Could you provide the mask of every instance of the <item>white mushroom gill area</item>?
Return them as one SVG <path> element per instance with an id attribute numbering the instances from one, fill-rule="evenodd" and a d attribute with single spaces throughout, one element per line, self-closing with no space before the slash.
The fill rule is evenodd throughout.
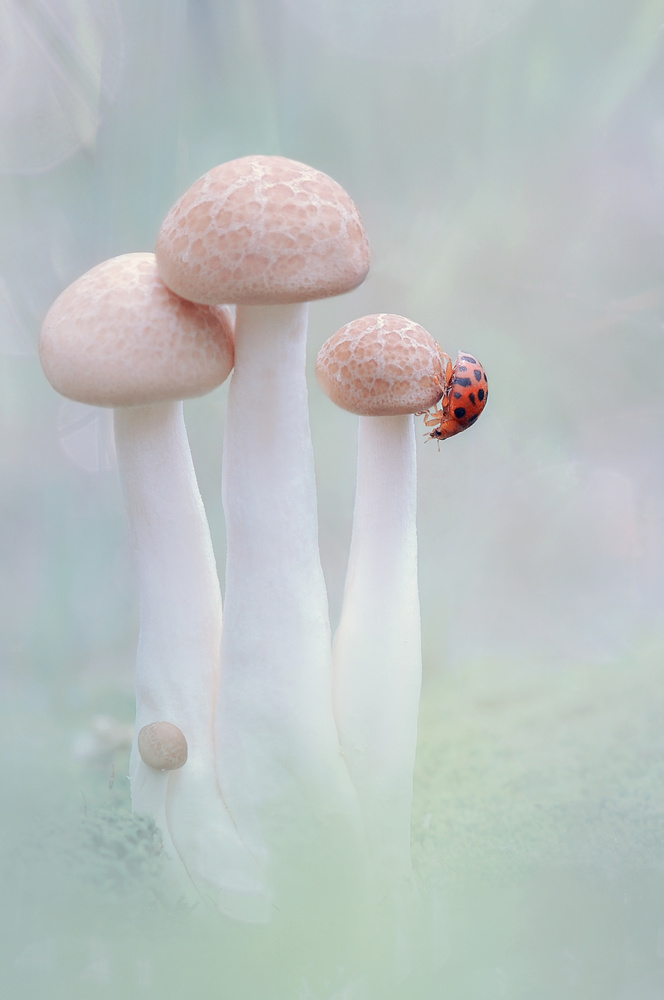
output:
<path id="1" fill-rule="evenodd" d="M 316 169 L 282 157 L 251 156 L 220 165 L 201 177 L 175 205 L 163 223 L 156 249 L 160 272 L 167 285 L 179 294 L 198 302 L 216 303 L 220 301 L 257 304 L 302 302 L 342 293 L 362 283 L 369 265 L 369 248 L 359 212 L 349 196 L 338 183 Z"/>

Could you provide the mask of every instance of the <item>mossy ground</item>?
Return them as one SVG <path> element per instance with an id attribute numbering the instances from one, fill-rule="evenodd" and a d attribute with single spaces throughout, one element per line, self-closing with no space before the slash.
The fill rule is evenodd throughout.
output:
<path id="1" fill-rule="evenodd" d="M 373 942 L 321 957 L 316 950 L 322 937 L 305 928 L 269 930 L 234 926 L 210 912 L 187 891 L 161 853 L 158 835 L 150 821 L 130 814 L 124 753 L 95 767 L 72 761 L 54 720 L 42 717 L 38 746 L 51 741 L 51 758 L 25 750 L 22 765 L 4 772 L 2 812 L 8 817 L 0 860 L 3 885 L 2 964 L 7 999 L 102 997 L 170 997 L 363 1000 L 514 997 L 523 1000 L 654 1000 L 664 994 L 664 696 L 661 651 L 651 650 L 622 663 L 535 670 L 486 663 L 426 682 L 422 706 L 413 816 L 413 855 L 422 900 L 391 941 Z M 322 915 L 311 914 L 312 929 Z"/>
<path id="2" fill-rule="evenodd" d="M 655 650 L 626 662 L 541 670 L 510 668 L 504 664 L 479 665 L 456 677 L 446 677 L 425 687 L 421 715 L 413 821 L 415 862 L 424 873 L 433 864 L 446 881 L 460 882 L 469 877 L 506 878 L 547 866 L 592 865 L 608 871 L 624 866 L 664 866 L 664 656 Z"/>
<path id="3" fill-rule="evenodd" d="M 650 649 L 623 662 L 538 670 L 483 663 L 460 674 L 429 683 L 422 705 L 413 820 L 414 861 L 421 881 L 437 900 L 437 971 L 421 985 L 424 996 L 447 995 L 454 998 L 513 997 L 535 1000 L 574 998 L 581 1000 L 653 1000 L 664 995 L 664 658 L 660 649 Z"/>

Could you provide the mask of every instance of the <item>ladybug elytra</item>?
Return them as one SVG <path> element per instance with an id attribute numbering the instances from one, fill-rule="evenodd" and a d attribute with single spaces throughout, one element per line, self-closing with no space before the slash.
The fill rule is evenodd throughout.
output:
<path id="1" fill-rule="evenodd" d="M 485 406 L 488 396 L 488 381 L 483 367 L 475 357 L 463 351 L 458 352 L 456 361 L 453 366 L 450 356 L 441 351 L 442 358 L 445 363 L 445 383 L 439 407 L 426 414 L 424 420 L 426 426 L 434 428 L 429 435 L 430 439 L 444 440 L 461 432 L 475 423 Z"/>

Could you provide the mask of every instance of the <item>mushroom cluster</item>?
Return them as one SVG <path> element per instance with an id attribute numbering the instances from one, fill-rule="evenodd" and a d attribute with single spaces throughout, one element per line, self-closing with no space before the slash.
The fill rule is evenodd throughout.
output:
<path id="1" fill-rule="evenodd" d="M 45 374 L 55 389 L 74 400 L 114 408 L 116 444 L 139 580 L 140 630 L 136 669 L 136 734 L 129 763 L 133 809 L 154 816 L 169 854 L 179 859 L 196 887 L 224 913 L 251 922 L 269 921 L 274 906 L 332 889 L 368 887 L 375 899 L 407 889 L 410 877 L 409 827 L 421 668 L 415 517 L 415 442 L 413 416 L 436 406 L 449 391 L 443 353 L 426 331 L 403 317 L 381 314 L 350 322 L 323 346 L 317 361 L 318 378 L 333 402 L 360 415 L 357 485 L 352 541 L 341 620 L 333 643 L 318 547 L 317 509 L 305 366 L 308 301 L 349 292 L 363 281 L 369 268 L 369 246 L 359 212 L 347 193 L 324 173 L 283 157 L 251 156 L 218 166 L 199 179 L 172 208 L 161 227 L 154 253 L 127 254 L 95 266 L 62 293 L 44 319 L 39 350 Z M 183 419 L 182 400 L 208 392 L 230 376 L 223 445 L 222 498 L 228 534 L 224 608 L 205 514 L 197 486 Z"/>

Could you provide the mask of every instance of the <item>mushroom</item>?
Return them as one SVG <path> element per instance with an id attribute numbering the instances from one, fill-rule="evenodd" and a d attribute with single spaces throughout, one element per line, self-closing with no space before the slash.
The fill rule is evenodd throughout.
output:
<path id="1" fill-rule="evenodd" d="M 349 322 L 323 345 L 317 357 L 316 374 L 326 394 L 339 406 L 359 415 L 357 482 L 350 552 L 340 620 L 333 644 L 334 706 L 341 747 L 360 801 L 379 897 L 393 889 L 398 895 L 410 879 L 410 820 L 421 676 L 421 648 L 417 564 L 416 511 L 416 453 L 413 415 L 427 410 L 442 396 L 444 368 L 439 346 L 421 326 L 401 316 L 380 313 Z"/>
<path id="2" fill-rule="evenodd" d="M 168 721 L 157 721 L 142 727 L 137 736 L 137 748 L 141 758 L 147 766 L 157 770 L 167 771 L 179 769 L 185 765 L 188 755 L 188 746 L 185 736 L 178 727 Z"/>
<path id="3" fill-rule="evenodd" d="M 183 733 L 189 748 L 186 766 L 170 773 L 145 764 L 135 738 L 129 768 L 134 811 L 152 814 L 161 829 L 168 852 L 179 856 L 195 884 L 229 913 L 263 920 L 263 885 L 257 862 L 241 840 L 220 796 L 214 765 L 213 714 L 217 688 L 221 626 L 221 598 L 208 525 L 196 481 L 184 423 L 182 399 L 206 393 L 224 381 L 233 365 L 232 330 L 227 312 L 186 302 L 169 291 L 159 279 L 153 253 L 131 253 L 103 262 L 79 278 L 60 295 L 47 314 L 41 331 L 40 354 L 46 377 L 61 394 L 81 402 L 114 408 L 116 448 L 134 546 L 140 597 L 140 630 L 136 667 L 136 731 L 145 734 L 144 726 L 171 719 Z"/>
<path id="4" fill-rule="evenodd" d="M 331 651 L 327 596 L 318 551 L 316 495 L 305 370 L 308 301 L 350 291 L 362 282 L 369 267 L 369 248 L 359 212 L 347 193 L 332 179 L 313 168 L 281 157 L 250 156 L 214 168 L 197 181 L 171 209 L 160 231 L 155 253 L 161 278 L 174 291 L 199 303 L 236 303 L 235 365 L 228 396 L 222 474 L 227 533 L 226 589 L 221 674 L 216 720 L 219 778 L 223 794 L 243 836 L 257 852 L 267 843 L 273 868 L 289 858 L 303 871 L 305 858 L 325 858 L 324 865 L 312 860 L 308 870 L 321 874 L 333 855 L 355 857 L 361 838 L 359 810 L 338 743 L 331 702 Z"/>

